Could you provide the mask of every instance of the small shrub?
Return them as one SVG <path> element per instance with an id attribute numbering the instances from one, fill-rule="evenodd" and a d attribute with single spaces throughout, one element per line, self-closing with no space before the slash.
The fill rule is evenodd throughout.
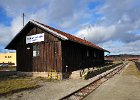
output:
<path id="1" fill-rule="evenodd" d="M 95 69 L 97 70 L 92 70 L 91 72 L 91 70 L 86 72 L 83 76 L 84 79 L 86 80 L 93 77 L 102 73 L 115 67 L 123 63 L 117 63 L 119 64 L 115 64 L 107 66 L 106 66 L 99 68 Z"/>

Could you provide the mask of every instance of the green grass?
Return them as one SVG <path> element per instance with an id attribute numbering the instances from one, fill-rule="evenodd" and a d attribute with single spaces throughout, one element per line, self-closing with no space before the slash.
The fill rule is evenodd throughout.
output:
<path id="1" fill-rule="evenodd" d="M 140 78 L 140 72 L 136 66 L 134 62 L 130 62 L 130 64 L 123 73 L 123 75 L 128 75 L 126 76 L 130 75 L 137 76 L 135 77 Z"/>
<path id="2" fill-rule="evenodd" d="M 15 78 L 11 77 L 7 77 L 7 79 L 5 76 L 4 78 L 0 78 L 0 96 L 7 94 L 12 94 L 10 93 L 18 92 L 24 90 L 33 89 L 39 87 L 39 84 L 38 86 L 37 81 L 31 78 L 24 77 L 20 78 L 22 77 L 13 77 Z"/>

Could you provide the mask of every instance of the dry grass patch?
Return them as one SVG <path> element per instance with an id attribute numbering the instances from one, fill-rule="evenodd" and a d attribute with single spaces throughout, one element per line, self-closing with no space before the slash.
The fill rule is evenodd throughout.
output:
<path id="1" fill-rule="evenodd" d="M 11 71 L 16 71 L 16 67 L 14 66 L 10 66 L 6 67 L 0 67 L 0 71 L 8 70 Z"/>
<path id="2" fill-rule="evenodd" d="M 24 90 L 33 89 L 38 87 L 37 81 L 30 78 L 24 78 L 26 77 L 22 78 L 10 78 L 0 79 L 0 95 L 3 95 L 12 93 Z"/>
<path id="3" fill-rule="evenodd" d="M 129 65 L 123 73 L 123 75 L 132 75 L 138 77 L 136 78 L 140 78 L 140 72 L 136 66 L 134 62 L 130 62 L 130 64 Z"/>
<path id="4" fill-rule="evenodd" d="M 56 79 L 50 79 L 43 77 L 36 77 L 35 80 L 41 82 L 39 81 L 46 82 L 60 82 L 60 80 Z"/>

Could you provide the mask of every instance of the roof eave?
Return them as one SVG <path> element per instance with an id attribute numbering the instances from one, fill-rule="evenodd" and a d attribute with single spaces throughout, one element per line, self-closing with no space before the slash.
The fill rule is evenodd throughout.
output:
<path id="1" fill-rule="evenodd" d="M 32 23 L 44 29 L 54 35 L 57 36 L 57 37 L 62 39 L 63 40 L 68 40 L 68 38 L 67 37 L 60 34 L 44 26 L 32 20 L 33 21 L 29 21 Z"/>
<path id="2" fill-rule="evenodd" d="M 110 51 L 104 49 L 104 52 L 106 52 L 110 53 Z"/>
<path id="3" fill-rule="evenodd" d="M 76 40 L 69 39 L 69 40 L 80 44 L 94 48 L 99 50 L 103 50 L 102 51 L 110 53 L 111 52 L 107 50 L 102 48 L 98 48 L 85 44 L 84 44 L 80 42 L 74 41 Z"/>
<path id="4" fill-rule="evenodd" d="M 42 24 L 38 23 L 35 21 L 32 20 L 28 22 L 18 33 L 11 41 L 5 48 L 6 49 L 14 50 L 17 48 L 15 47 L 10 46 L 14 44 L 12 44 L 14 41 L 18 36 L 21 32 L 22 31 L 23 31 L 25 27 L 27 27 L 28 24 L 31 23 L 34 25 L 35 25 L 49 32 L 51 33 L 49 34 L 52 34 L 57 37 L 65 41 L 66 40 L 68 40 L 82 44 L 84 44 L 77 41 L 71 39 L 61 34 L 60 34 L 57 32 L 48 28 L 48 27 L 43 26 Z M 96 48 L 95 46 L 96 49 L 101 50 L 105 52 L 109 52 L 110 53 L 109 51 L 102 48 Z M 94 48 L 95 47 L 90 46 L 92 45 L 85 44 L 84 45 Z"/>
<path id="5" fill-rule="evenodd" d="M 60 34 L 48 28 L 43 26 L 43 25 L 40 24 L 35 22 L 36 21 L 29 21 L 18 33 L 9 43 L 5 48 L 6 49 L 15 50 L 17 48 L 14 48 L 10 47 L 11 44 L 15 39 L 21 32 L 29 23 L 31 23 L 41 28 L 42 28 L 47 31 L 54 35 L 63 40 L 68 40 L 68 38 L 67 37 Z"/>
<path id="6" fill-rule="evenodd" d="M 16 49 L 14 48 L 10 48 L 11 43 L 16 39 L 14 38 L 18 38 L 17 37 L 21 32 L 30 22 L 30 21 L 16 34 L 16 35 L 7 45 L 5 48 L 5 49 L 14 50 Z"/>

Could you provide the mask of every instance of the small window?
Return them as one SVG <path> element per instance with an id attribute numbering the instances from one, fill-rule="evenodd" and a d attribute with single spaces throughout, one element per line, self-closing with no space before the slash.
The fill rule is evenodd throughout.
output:
<path id="1" fill-rule="evenodd" d="M 39 56 L 39 45 L 33 45 L 33 57 L 35 57 Z"/>
<path id="2" fill-rule="evenodd" d="M 7 58 L 7 56 L 4 57 Z"/>

